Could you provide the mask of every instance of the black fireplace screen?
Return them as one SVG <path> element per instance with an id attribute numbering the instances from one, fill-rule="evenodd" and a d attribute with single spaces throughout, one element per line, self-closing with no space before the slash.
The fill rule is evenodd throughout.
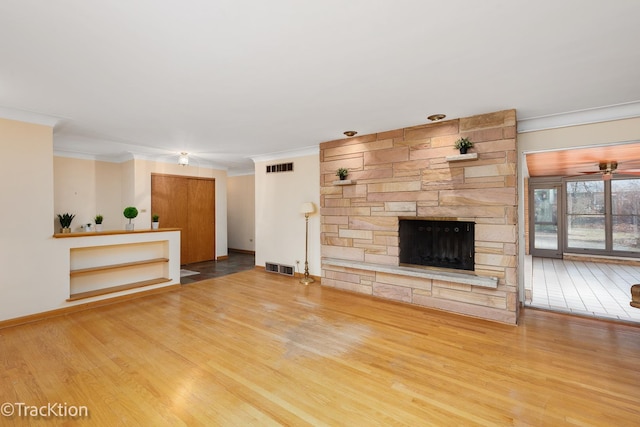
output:
<path id="1" fill-rule="evenodd" d="M 452 221 L 417 220 L 400 220 L 399 230 L 400 264 L 407 264 L 440 267 L 474 271 L 474 222 Z"/>

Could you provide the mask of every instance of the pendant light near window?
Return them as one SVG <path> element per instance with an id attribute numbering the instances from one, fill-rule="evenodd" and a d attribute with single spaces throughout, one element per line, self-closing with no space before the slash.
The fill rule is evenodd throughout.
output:
<path id="1" fill-rule="evenodd" d="M 187 166 L 189 164 L 189 160 L 188 153 L 186 152 L 181 152 L 181 153 L 178 159 L 178 164 L 183 166 Z"/>

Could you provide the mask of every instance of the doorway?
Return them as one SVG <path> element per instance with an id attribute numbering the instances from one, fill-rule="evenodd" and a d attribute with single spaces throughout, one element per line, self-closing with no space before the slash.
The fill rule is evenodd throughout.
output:
<path id="1" fill-rule="evenodd" d="M 563 232 L 562 225 L 563 211 L 561 199 L 562 195 L 561 187 L 561 183 L 539 183 L 531 182 L 529 196 L 530 197 L 529 204 L 532 208 L 530 218 L 530 252 L 533 256 L 553 258 L 562 258 L 562 240 Z"/>
<path id="2" fill-rule="evenodd" d="M 159 215 L 162 228 L 181 228 L 181 265 L 205 261 L 215 260 L 215 179 L 209 178 L 200 178 L 158 174 L 151 174 L 151 205 L 152 213 Z"/>

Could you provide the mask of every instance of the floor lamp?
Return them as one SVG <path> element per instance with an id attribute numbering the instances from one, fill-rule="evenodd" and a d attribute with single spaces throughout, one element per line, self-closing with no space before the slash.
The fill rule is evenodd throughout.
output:
<path id="1" fill-rule="evenodd" d="M 315 208 L 312 202 L 306 202 L 301 205 L 300 212 L 304 214 L 305 216 L 306 229 L 305 236 L 305 262 L 304 277 L 300 279 L 300 283 L 307 285 L 315 280 L 309 275 L 308 260 L 308 223 L 309 215 L 314 212 Z"/>

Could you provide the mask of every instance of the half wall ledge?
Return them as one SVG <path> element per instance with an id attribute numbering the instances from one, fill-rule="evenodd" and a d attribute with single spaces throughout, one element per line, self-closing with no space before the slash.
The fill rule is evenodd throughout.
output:
<path id="1" fill-rule="evenodd" d="M 335 259 L 333 258 L 322 258 L 322 264 L 327 265 L 352 268 L 370 271 L 380 272 L 420 278 L 431 279 L 464 284 L 489 288 L 497 288 L 499 278 L 493 277 L 478 276 L 472 273 L 460 273 L 422 268 L 374 264 L 357 261 Z"/>

